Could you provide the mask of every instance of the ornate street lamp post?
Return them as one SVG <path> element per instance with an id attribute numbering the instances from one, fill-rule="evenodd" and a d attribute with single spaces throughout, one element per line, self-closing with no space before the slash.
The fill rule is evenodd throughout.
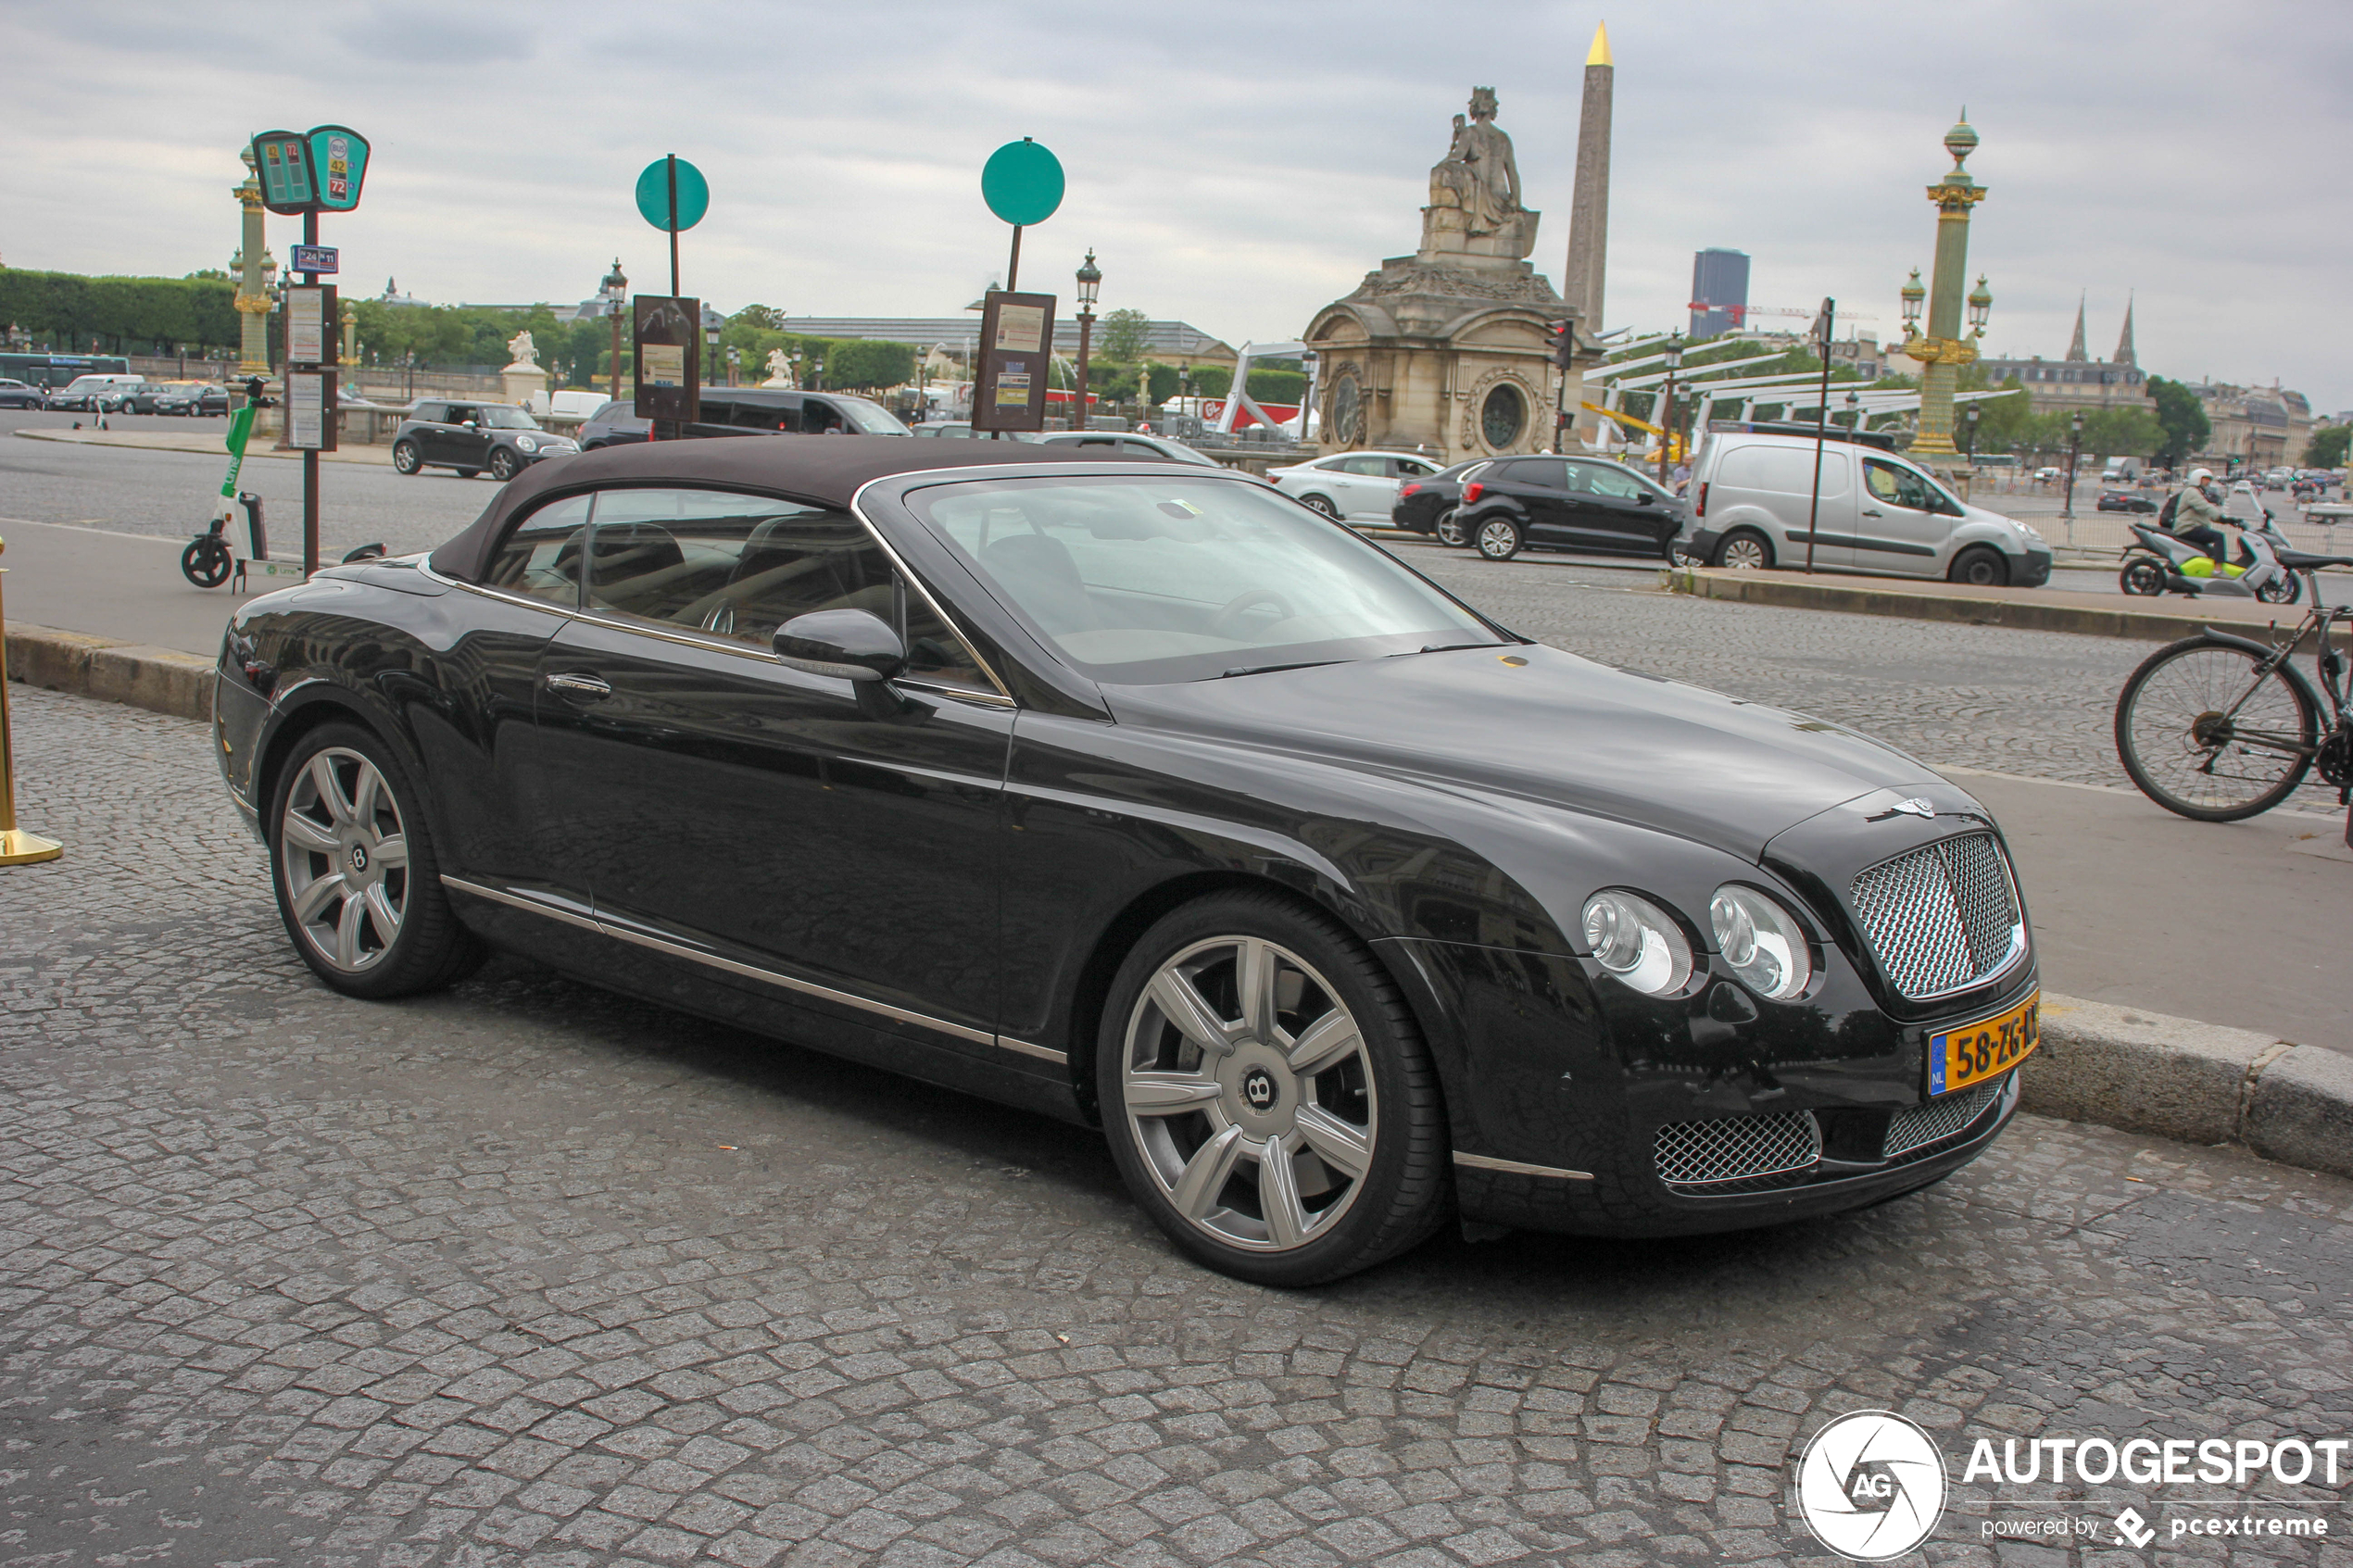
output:
<path id="1" fill-rule="evenodd" d="M 1962 336 L 1968 234 L 1971 207 L 1988 194 L 1962 168 L 1981 139 L 1963 119 L 1947 132 L 1944 143 L 1956 166 L 1926 192 L 1939 210 L 1937 242 L 1931 285 L 1922 292 L 1917 268 L 1902 294 L 1906 334 L 1903 352 L 1923 366 L 1921 398 L 1913 453 L 1933 458 L 1953 456 L 1954 394 L 1960 368 L 1975 360 L 1992 300 L 1982 280 L 1967 302 L 1971 332 Z M 1928 305 L 1927 334 L 1921 335 L 1916 328 L 1924 295 Z"/>
<path id="2" fill-rule="evenodd" d="M 724 356 L 727 368 L 727 384 L 732 387 L 737 384 L 740 360 L 740 351 L 738 346 L 731 345 L 726 347 Z"/>
<path id="3" fill-rule="evenodd" d="M 621 380 L 621 338 L 623 316 L 626 306 L 628 281 L 623 272 L 620 259 L 616 257 L 611 270 L 600 282 L 600 292 L 607 305 L 611 326 L 610 399 L 619 400 Z"/>
<path id="4" fill-rule="evenodd" d="M 1671 335 L 1666 346 L 1664 362 L 1667 370 L 1667 379 L 1661 402 L 1656 411 L 1660 417 L 1654 421 L 1659 426 L 1658 449 L 1658 479 L 1663 488 L 1668 484 L 1670 450 L 1674 425 L 1673 413 L 1676 374 L 1680 369 L 1683 345 L 1682 334 L 1678 332 Z"/>
<path id="5" fill-rule="evenodd" d="M 1975 441 L 1981 411 L 1979 405 L 1972 403 L 1962 411 L 1963 422 L 1963 450 L 1966 460 L 1973 467 Z"/>
<path id="6" fill-rule="evenodd" d="M 1091 247 L 1076 274 L 1080 339 L 1076 364 L 1077 403 L 1075 429 L 1083 431 L 1088 428 L 1089 395 L 1088 377 L 1091 329 L 1095 320 L 1094 309 L 1101 279 Z"/>

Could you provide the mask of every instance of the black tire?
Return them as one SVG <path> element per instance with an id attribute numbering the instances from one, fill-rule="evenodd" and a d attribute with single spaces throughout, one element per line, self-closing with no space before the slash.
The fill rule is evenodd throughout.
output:
<path id="1" fill-rule="evenodd" d="M 1433 534 L 1439 544 L 1445 547 L 1460 549 L 1470 547 L 1471 541 L 1460 522 L 1456 509 L 1450 508 L 1438 516 L 1433 528 Z"/>
<path id="2" fill-rule="evenodd" d="M 1180 1249 L 1209 1268 L 1263 1286 L 1297 1288 L 1340 1279 L 1407 1250 L 1438 1230 L 1451 1211 L 1450 1151 L 1439 1080 L 1403 997 L 1365 946 L 1333 919 L 1277 892 L 1238 891 L 1209 895 L 1162 918 L 1135 946 L 1112 984 L 1097 1041 L 1098 1086 L 1110 1150 L 1136 1200 Z M 1187 988 L 1213 1012 L 1227 1044 L 1214 1054 L 1202 1050 L 1163 1013 L 1154 983 L 1198 961 Z M 1265 956 L 1270 1039 L 1261 1039 L 1237 993 L 1246 944 Z M 1283 1059 L 1334 1018 L 1332 1064 L 1293 1078 Z M 1208 1099 L 1183 1091 L 1193 1085 L 1222 1086 Z M 1145 1093 L 1135 1104 L 1157 1109 L 1130 1110 L 1131 1081 Z M 1356 1173 L 1327 1159 L 1363 1160 Z M 1198 1219 L 1177 1207 L 1192 1193 Z"/>
<path id="3" fill-rule="evenodd" d="M 1509 517 L 1498 516 L 1480 520 L 1471 532 L 1478 553 L 1483 558 L 1494 561 L 1505 561 L 1514 558 L 1524 547 L 1524 533 L 1518 523 Z"/>
<path id="4" fill-rule="evenodd" d="M 2120 587 L 2124 594 L 2136 596 L 2160 596 L 2166 590 L 2168 576 L 2166 568 L 2148 557 L 2136 557 L 2127 560 L 2120 573 Z"/>
<path id="5" fill-rule="evenodd" d="M 1976 586 L 2005 586 L 2008 584 L 2010 573 L 2007 558 L 1997 549 L 1984 546 L 1974 546 L 1960 551 L 1948 571 L 1948 580 L 1956 583 Z"/>
<path id="6" fill-rule="evenodd" d="M 185 577 L 197 587 L 209 589 L 218 586 L 229 579 L 234 562 L 230 548 L 217 536 L 206 534 L 194 539 L 182 553 L 181 568 Z"/>
<path id="7" fill-rule="evenodd" d="M 1772 543 L 1767 536 L 1754 529 L 1739 528 L 1729 532 L 1718 544 L 1712 564 L 1718 568 L 1768 570 L 1774 566 L 1776 558 Z"/>
<path id="8" fill-rule="evenodd" d="M 403 475 L 413 476 L 421 472 L 422 466 L 421 450 L 414 442 L 400 441 L 395 443 L 392 453 L 392 460 L 395 470 Z"/>
<path id="9" fill-rule="evenodd" d="M 2113 730 L 2120 760 L 2134 785 L 2159 806 L 2194 821 L 2230 822 L 2254 817 L 2291 797 L 2309 770 L 2319 733 L 2318 709 L 2301 686 L 2275 669 L 2250 696 L 2257 656 L 2219 639 L 2197 635 L 2154 652 L 2128 679 L 2118 699 Z M 2250 746 L 2234 739 L 2241 734 L 2261 734 L 2271 744 Z"/>
<path id="10" fill-rule="evenodd" d="M 480 963 L 487 951 L 452 912 L 439 879 L 437 859 L 422 798 L 396 756 L 376 734 L 354 722 L 329 722 L 302 735 L 272 782 L 264 820 L 276 900 L 285 930 L 298 955 L 330 988 L 352 997 L 382 999 L 440 989 L 461 978 Z M 343 793 L 330 800 L 315 769 L 322 760 Z M 289 842 L 292 811 L 302 816 L 312 840 Z M 361 763 L 375 771 L 378 788 L 363 789 Z M 331 950 L 318 928 L 330 922 L 340 952 Z M 387 847 L 396 835 L 403 856 L 396 865 Z M 333 901 L 333 922 L 321 921 Z"/>
<path id="11" fill-rule="evenodd" d="M 494 452 L 489 464 L 489 471 L 494 478 L 502 483 L 511 480 L 521 470 L 521 465 L 513 455 L 506 449 L 502 448 Z"/>
<path id="12" fill-rule="evenodd" d="M 1313 494 L 1302 498 L 1302 504 L 1328 519 L 1339 520 L 1341 515 L 1335 503 L 1321 494 Z"/>
<path id="13" fill-rule="evenodd" d="M 2295 604 L 2301 598 L 2301 579 L 2294 573 L 2284 573 L 2283 577 L 2256 590 L 2256 596 L 2262 602 L 2272 604 Z"/>

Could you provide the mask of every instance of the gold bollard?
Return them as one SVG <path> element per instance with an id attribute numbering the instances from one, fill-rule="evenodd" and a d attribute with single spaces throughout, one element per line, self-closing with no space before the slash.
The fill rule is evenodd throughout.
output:
<path id="1" fill-rule="evenodd" d="M 0 614 L 0 867 L 40 862 L 60 858 L 63 846 L 18 829 L 13 799 L 13 763 L 8 716 L 4 614 Z M 0 540 L 0 550 L 5 550 L 5 542 Z M 0 569 L 0 577 L 6 577 L 5 569 Z"/>

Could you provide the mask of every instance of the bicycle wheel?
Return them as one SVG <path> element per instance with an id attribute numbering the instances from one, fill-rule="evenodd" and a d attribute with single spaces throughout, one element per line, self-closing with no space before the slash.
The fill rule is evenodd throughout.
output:
<path id="1" fill-rule="evenodd" d="M 2160 648 L 2133 673 L 2120 696 L 2114 722 L 2119 759 L 2136 786 L 2158 805 L 2185 817 L 2208 822 L 2237 821 L 2264 812 L 2291 795 L 2309 770 L 2318 734 L 2318 714 L 2305 692 L 2276 669 L 2257 682 L 2257 657 L 2241 647 L 2197 636 Z"/>

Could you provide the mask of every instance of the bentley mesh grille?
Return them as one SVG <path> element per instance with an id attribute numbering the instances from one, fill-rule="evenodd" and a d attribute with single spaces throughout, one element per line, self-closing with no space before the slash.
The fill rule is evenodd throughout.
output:
<path id="1" fill-rule="evenodd" d="M 1655 1162 L 1661 1181 L 1673 1185 L 1697 1185 L 1743 1180 L 1811 1168 L 1821 1155 L 1819 1124 L 1809 1111 L 1793 1111 L 1767 1116 L 1743 1116 L 1672 1123 L 1660 1127 L 1655 1138 Z"/>
<path id="2" fill-rule="evenodd" d="M 2003 969 L 2023 938 L 2022 920 L 2006 858 L 1991 834 L 1957 835 L 1915 849 L 1865 871 L 1855 878 L 1850 894 L 1873 951 L 1898 994 L 1910 1000 L 1926 999 L 1964 989 Z"/>
<path id="3" fill-rule="evenodd" d="M 2009 1075 L 1999 1078 L 1894 1114 L 1883 1142 L 1883 1158 L 1892 1159 L 1952 1136 L 1974 1123 L 2000 1094 Z"/>

